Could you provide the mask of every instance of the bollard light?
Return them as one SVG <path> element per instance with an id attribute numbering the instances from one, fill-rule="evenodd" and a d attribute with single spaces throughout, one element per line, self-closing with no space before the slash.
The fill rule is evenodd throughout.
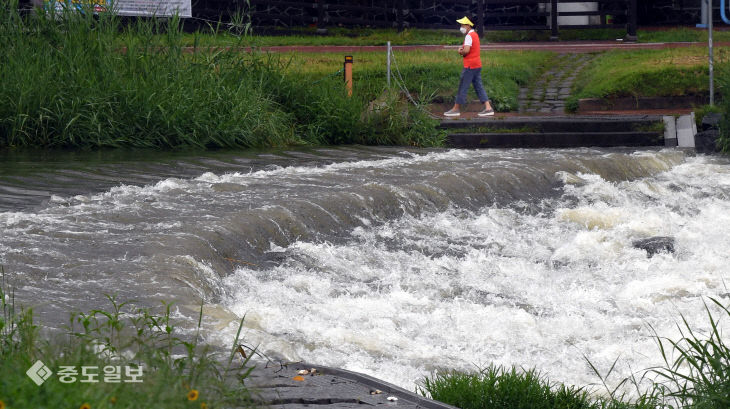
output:
<path id="1" fill-rule="evenodd" d="M 353 85 L 352 72 L 353 56 L 345 56 L 344 65 L 344 78 L 348 96 L 352 96 L 352 87 Z"/>

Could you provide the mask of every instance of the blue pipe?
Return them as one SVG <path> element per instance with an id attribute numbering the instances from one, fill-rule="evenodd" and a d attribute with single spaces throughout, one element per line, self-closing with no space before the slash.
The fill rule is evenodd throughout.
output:
<path id="1" fill-rule="evenodd" d="M 725 2 L 725 0 L 721 0 L 721 15 L 722 19 L 726 24 L 730 24 L 730 19 L 728 19 L 727 14 Z"/>

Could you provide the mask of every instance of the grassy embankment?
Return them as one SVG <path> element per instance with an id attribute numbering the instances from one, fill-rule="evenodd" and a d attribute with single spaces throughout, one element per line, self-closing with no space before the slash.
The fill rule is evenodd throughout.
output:
<path id="1" fill-rule="evenodd" d="M 625 379 L 612 389 L 605 381 L 611 374 L 613 367 L 605 374 L 601 374 L 589 363 L 605 388 L 605 393 L 597 395 L 588 389 L 564 385 L 552 382 L 536 370 L 526 370 L 491 366 L 474 373 L 451 372 L 424 378 L 419 392 L 463 409 L 725 409 L 730 407 L 730 346 L 720 327 L 720 322 L 730 318 L 728 307 L 713 299 L 713 307 L 719 307 L 719 318 L 708 311 L 711 330 L 707 333 L 698 333 L 683 319 L 680 327 L 683 338 L 677 341 L 655 337 L 664 361 L 663 367 L 647 369 L 643 376 Z M 628 399 L 625 393 L 618 392 L 622 385 L 636 388 L 638 397 Z M 651 383 L 647 388 L 641 387 L 647 382 Z"/>
<path id="2" fill-rule="evenodd" d="M 683 48 L 679 49 L 629 51 L 618 50 L 605 52 L 599 55 L 577 76 L 574 85 L 571 107 L 577 109 L 577 100 L 581 98 L 649 97 L 693 95 L 706 95 L 709 91 L 709 82 L 707 50 L 702 48 Z M 730 52 L 724 49 L 717 49 L 715 59 L 719 72 L 730 60 Z"/>
<path id="3" fill-rule="evenodd" d="M 461 68 L 461 57 L 454 51 L 394 51 L 399 70 L 406 87 L 413 95 L 425 101 L 452 102 L 458 85 Z M 491 52 L 482 56 L 483 64 L 483 79 L 486 90 L 498 111 L 509 111 L 518 109 L 517 99 L 520 86 L 526 84 L 540 71 L 541 67 L 549 62 L 553 54 L 544 52 Z M 385 61 L 385 53 L 369 52 L 354 53 L 355 91 L 373 97 L 377 96 L 386 82 Z M 334 53 L 287 53 L 282 55 L 291 60 L 290 71 L 303 78 L 319 78 L 342 67 L 342 55 Z M 470 97 L 476 99 L 474 91 L 470 90 Z M 394 64 L 394 75 L 399 75 Z"/>
<path id="4" fill-rule="evenodd" d="M 567 105 L 567 110 L 576 110 L 579 98 L 652 97 L 694 95 L 707 95 L 709 91 L 709 68 L 706 48 L 683 48 L 679 49 L 629 51 L 611 51 L 600 54 L 578 75 L 574 84 L 573 94 Z M 724 97 L 730 95 L 730 51 L 724 48 L 716 48 L 715 53 L 715 85 L 716 99 L 721 101 L 717 107 L 702 106 L 697 108 L 698 113 L 717 111 L 725 113 L 725 121 L 721 127 L 723 151 L 730 152 L 730 98 Z"/>
<path id="5" fill-rule="evenodd" d="M 67 15 L 19 17 L 12 4 L 5 3 L 0 9 L 0 52 L 4 61 L 0 68 L 3 86 L 0 90 L 0 148 L 29 147 L 97 148 L 102 147 L 181 148 L 271 147 L 305 144 L 336 144 L 347 143 L 439 146 L 444 137 L 424 110 L 409 104 L 401 94 L 385 92 L 384 56 L 375 54 L 356 55 L 354 96 L 346 97 L 341 75 L 330 75 L 341 67 L 342 57 L 329 54 L 289 56 L 240 51 L 247 37 L 239 35 L 237 47 L 226 49 L 198 48 L 198 52 L 186 52 L 187 38 L 176 21 L 142 21 L 123 24 L 114 16 Z M 453 95 L 459 77 L 458 57 L 453 53 L 429 54 L 398 55 L 403 79 L 422 105 L 433 95 Z M 529 81 L 545 54 L 495 55 L 493 73 L 486 83 L 500 110 L 515 109 L 519 84 Z M 207 35 L 192 34 L 192 45 L 200 45 Z"/>
<path id="6" fill-rule="evenodd" d="M 0 409 L 54 409 L 61 408 L 102 409 L 123 408 L 208 409 L 226 407 L 253 407 L 251 395 L 242 383 L 253 368 L 237 351 L 238 339 L 233 340 L 234 349 L 224 356 L 214 353 L 207 347 L 199 344 L 202 312 L 199 320 L 198 330 L 184 336 L 171 319 L 171 306 L 163 303 L 163 312 L 159 315 L 110 298 L 111 309 L 71 314 L 68 329 L 56 334 L 41 333 L 33 320 L 33 310 L 17 308 L 6 283 L 0 266 Z M 26 373 L 40 359 L 52 374 L 40 369 L 34 371 L 43 383 L 38 386 Z"/>
<path id="7" fill-rule="evenodd" d="M 375 143 L 428 146 L 440 144 L 442 137 L 426 114 L 394 97 L 381 109 L 370 115 L 364 115 L 369 95 L 357 94 L 352 98 L 347 98 L 340 78 L 329 78 L 314 86 L 309 79 L 298 77 L 287 70 L 286 61 L 275 56 L 226 50 L 208 50 L 192 54 L 184 52 L 181 32 L 176 21 L 141 21 L 123 26 L 115 16 L 103 15 L 98 18 L 73 13 L 54 17 L 44 15 L 22 18 L 5 2 L 0 9 L 0 53 L 3 57 L 0 73 L 3 83 L 0 93 L 0 147 L 124 147 L 177 148 L 260 147 L 332 143 Z"/>

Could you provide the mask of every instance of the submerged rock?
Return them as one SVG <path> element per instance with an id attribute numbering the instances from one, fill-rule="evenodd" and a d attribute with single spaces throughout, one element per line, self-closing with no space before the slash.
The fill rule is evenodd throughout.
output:
<path id="1" fill-rule="evenodd" d="M 650 257 L 660 252 L 674 253 L 675 249 L 674 248 L 675 239 L 673 237 L 661 236 L 650 237 L 650 238 L 636 240 L 631 244 L 636 248 L 647 251 L 647 256 Z"/>

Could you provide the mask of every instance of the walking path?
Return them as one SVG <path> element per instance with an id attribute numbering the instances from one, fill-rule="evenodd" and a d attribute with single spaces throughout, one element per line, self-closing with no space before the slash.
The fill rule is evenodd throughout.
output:
<path id="1" fill-rule="evenodd" d="M 594 57 L 590 54 L 567 54 L 561 54 L 551 60 L 551 65 L 539 76 L 537 81 L 529 86 L 521 88 L 519 96 L 520 113 L 562 114 L 565 109 L 566 100 L 570 96 L 573 83 L 577 75 Z"/>

